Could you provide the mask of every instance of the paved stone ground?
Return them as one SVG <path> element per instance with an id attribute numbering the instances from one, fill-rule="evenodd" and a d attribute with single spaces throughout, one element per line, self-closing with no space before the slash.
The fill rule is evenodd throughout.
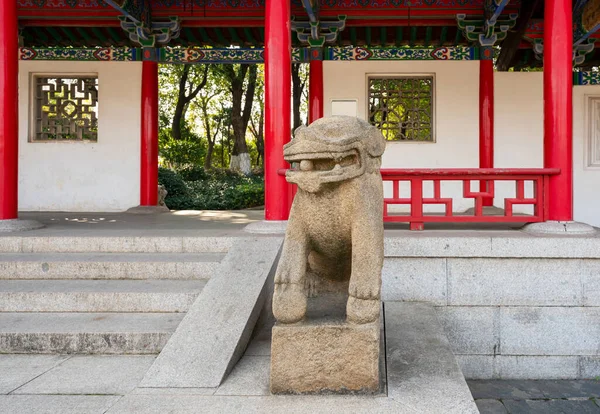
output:
<path id="1" fill-rule="evenodd" d="M 471 380 L 468 384 L 481 414 L 577 414 L 600 413 L 600 380 Z"/>
<path id="2" fill-rule="evenodd" d="M 255 412 L 316 413 L 414 413 L 414 410 L 399 410 L 399 405 L 382 395 L 368 397 L 336 396 L 271 397 L 268 389 L 270 344 L 268 334 L 262 334 L 254 338 L 244 356 L 224 383 L 219 388 L 140 388 L 139 383 L 156 356 L 128 355 L 96 356 L 84 355 L 0 355 L 0 412 L 13 414 L 30 413 L 67 413 L 88 414 L 154 412 L 202 412 L 235 413 Z M 600 380 L 527 381 L 523 380 L 478 380 L 468 382 L 481 414 L 577 414 L 600 413 Z"/>

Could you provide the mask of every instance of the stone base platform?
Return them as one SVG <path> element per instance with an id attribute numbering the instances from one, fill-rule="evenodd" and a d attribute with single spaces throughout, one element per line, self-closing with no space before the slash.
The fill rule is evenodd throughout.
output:
<path id="1" fill-rule="evenodd" d="M 275 325 L 272 333 L 271 392 L 276 394 L 349 393 L 375 393 L 379 391 L 379 371 L 380 327 L 379 321 L 370 324 L 358 325 L 341 322 L 326 322 L 318 321 L 287 325 Z"/>

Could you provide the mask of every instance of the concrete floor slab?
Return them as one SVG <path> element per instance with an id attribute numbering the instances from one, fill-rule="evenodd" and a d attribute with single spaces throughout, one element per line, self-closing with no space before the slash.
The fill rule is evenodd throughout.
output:
<path id="1" fill-rule="evenodd" d="M 236 365 L 232 372 L 228 376 L 222 385 L 216 390 L 215 395 L 270 395 L 269 385 L 270 367 L 270 356 L 244 356 Z"/>
<path id="2" fill-rule="evenodd" d="M 269 326 L 269 328 L 261 330 L 250 342 L 245 352 L 246 356 L 271 356 L 271 330 Z"/>
<path id="3" fill-rule="evenodd" d="M 20 387 L 63 362 L 70 357 L 66 355 L 22 355 L 6 354 L 0 356 L 0 394 L 7 394 Z"/>
<path id="4" fill-rule="evenodd" d="M 66 395 L 6 395 L 0 397 L 0 408 L 2 412 L 13 414 L 29 414 L 33 413 L 38 414 L 103 414 L 122 397 L 116 396 L 96 396 L 88 395 L 84 396 Z"/>
<path id="5" fill-rule="evenodd" d="M 476 414 L 478 411 L 463 375 L 451 350 L 450 345 L 438 320 L 433 306 L 424 304 L 400 302 L 384 302 L 386 338 L 386 353 L 388 388 L 388 396 L 409 406 L 418 412 L 425 413 L 464 414 L 471 413 Z"/>
<path id="6" fill-rule="evenodd" d="M 294 414 L 298 413 L 309 414 L 337 414 L 341 413 L 364 414 L 424 414 L 388 398 L 347 396 L 201 396 L 185 395 L 165 396 L 129 395 L 120 400 L 115 406 L 108 410 L 107 414 L 141 413 L 150 414 L 176 413 L 180 414 L 201 412 L 209 414 L 216 413 L 277 413 Z"/>
<path id="7" fill-rule="evenodd" d="M 131 392 L 132 395 L 164 395 L 168 396 L 177 395 L 204 395 L 209 396 L 214 394 L 217 388 L 156 388 L 138 387 Z"/>
<path id="8" fill-rule="evenodd" d="M 132 391 L 138 384 L 147 370 L 154 361 L 155 356 L 106 356 L 74 356 L 67 361 L 40 376 L 13 392 L 13 394 L 67 394 L 124 395 Z"/>

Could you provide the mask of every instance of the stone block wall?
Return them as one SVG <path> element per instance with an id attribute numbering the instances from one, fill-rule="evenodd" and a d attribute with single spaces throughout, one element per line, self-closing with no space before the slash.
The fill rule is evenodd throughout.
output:
<path id="1" fill-rule="evenodd" d="M 383 270 L 382 296 L 384 301 L 423 301 L 433 303 L 450 342 L 466 377 L 470 379 L 492 379 L 594 378 L 600 375 L 600 238 L 596 237 L 571 239 L 527 236 L 515 231 L 517 237 L 386 237 L 386 257 Z"/>

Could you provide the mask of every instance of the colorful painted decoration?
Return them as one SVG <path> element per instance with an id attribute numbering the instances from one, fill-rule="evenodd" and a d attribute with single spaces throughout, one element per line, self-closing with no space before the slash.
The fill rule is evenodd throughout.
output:
<path id="1" fill-rule="evenodd" d="M 160 48 L 159 61 L 166 63 L 223 63 L 227 62 L 236 63 L 264 63 L 264 53 L 263 49 L 242 49 L 238 48 L 228 49 L 221 49 L 213 48 L 209 49 L 191 48 L 186 49 L 169 47 Z"/>
<path id="2" fill-rule="evenodd" d="M 396 47 L 388 48 L 341 47 L 330 47 L 325 50 L 324 59 L 337 61 L 348 60 L 478 60 L 478 48 L 460 47 L 419 48 L 400 48 Z"/>
<path id="3" fill-rule="evenodd" d="M 325 47 L 322 52 L 322 59 L 338 61 L 367 60 L 477 60 L 481 58 L 479 48 L 461 47 L 417 48 L 399 48 Z M 163 47 L 161 48 L 144 48 L 144 53 L 155 51 L 149 60 L 157 60 L 163 63 L 264 63 L 264 50 L 260 48 L 191 48 Z M 144 60 L 141 48 L 39 48 L 21 47 L 20 52 L 20 60 L 60 60 L 83 61 L 137 61 Z M 308 62 L 311 58 L 311 48 L 293 48 L 292 53 L 292 61 L 297 62 Z"/>
<path id="4" fill-rule="evenodd" d="M 124 47 L 122 48 L 37 48 L 21 47 L 19 50 L 19 56 L 20 60 L 58 60 L 81 61 L 137 61 L 141 60 L 141 49 Z"/>
<path id="5" fill-rule="evenodd" d="M 582 71 L 580 72 L 574 72 L 574 84 L 579 85 L 600 85 L 600 72 L 596 71 Z"/>

